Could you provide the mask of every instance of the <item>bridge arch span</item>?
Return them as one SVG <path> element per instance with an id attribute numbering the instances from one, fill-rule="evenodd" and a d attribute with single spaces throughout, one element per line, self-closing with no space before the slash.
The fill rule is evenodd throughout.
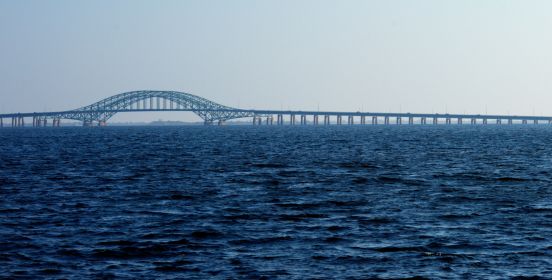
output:
<path id="1" fill-rule="evenodd" d="M 159 111 L 192 111 L 204 120 L 206 124 L 212 123 L 216 121 L 225 121 L 231 119 L 247 117 L 253 116 L 253 113 L 238 109 L 222 105 L 212 101 L 189 93 L 174 91 L 143 90 L 127 92 L 115 95 L 86 106 L 70 111 L 64 112 L 56 117 L 61 118 L 79 120 L 87 124 L 92 124 L 93 122 L 104 123 L 116 114 L 120 112 Z"/>

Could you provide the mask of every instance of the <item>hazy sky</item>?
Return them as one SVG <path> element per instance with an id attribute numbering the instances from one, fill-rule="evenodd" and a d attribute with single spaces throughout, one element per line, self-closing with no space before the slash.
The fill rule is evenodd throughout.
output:
<path id="1" fill-rule="evenodd" d="M 14 112 L 73 109 L 121 92 L 144 89 L 163 89 L 189 92 L 229 106 L 264 109 L 347 110 L 421 112 L 496 113 L 552 115 L 552 1 L 463 0 L 345 1 L 298 0 L 252 1 L 223 0 L 175 1 L 52 1 L 0 0 L 0 112 Z M 115 121 L 164 119 L 197 120 L 192 113 L 164 114 L 127 114 L 118 114 Z"/>

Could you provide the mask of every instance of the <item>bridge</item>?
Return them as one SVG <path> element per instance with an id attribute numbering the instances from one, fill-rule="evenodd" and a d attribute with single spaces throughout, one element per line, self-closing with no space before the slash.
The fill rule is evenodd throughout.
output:
<path id="1" fill-rule="evenodd" d="M 242 109 L 225 106 L 192 94 L 174 91 L 165 91 L 143 90 L 123 93 L 112 96 L 92 104 L 77 109 L 66 111 L 22 113 L 0 114 L 0 127 L 22 127 L 26 125 L 37 127 L 45 127 L 51 122 L 51 126 L 59 127 L 62 119 L 82 121 L 84 126 L 105 126 L 108 120 L 118 113 L 131 112 L 185 111 L 194 113 L 204 120 L 205 125 L 216 124 L 220 125 L 231 119 L 251 118 L 254 125 L 272 125 L 297 124 L 306 125 L 310 123 L 314 125 L 344 124 L 353 125 L 356 121 L 360 124 L 414 124 L 468 124 L 512 124 L 517 123 L 526 124 L 531 123 L 536 124 L 543 123 L 552 124 L 552 117 L 542 116 L 488 115 L 472 114 L 438 114 L 358 112 L 311 111 Z M 11 125 L 4 123 L 4 119 L 11 120 Z"/>

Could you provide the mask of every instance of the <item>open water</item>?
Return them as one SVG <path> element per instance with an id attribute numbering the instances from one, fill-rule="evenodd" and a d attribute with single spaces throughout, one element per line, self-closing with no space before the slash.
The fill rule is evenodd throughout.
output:
<path id="1" fill-rule="evenodd" d="M 552 278 L 552 127 L 544 126 L 405 126 L 259 127 L 139 127 L 0 129 L 0 278 L 13 279 L 299 279 L 426 278 L 433 279 L 530 278 Z"/>

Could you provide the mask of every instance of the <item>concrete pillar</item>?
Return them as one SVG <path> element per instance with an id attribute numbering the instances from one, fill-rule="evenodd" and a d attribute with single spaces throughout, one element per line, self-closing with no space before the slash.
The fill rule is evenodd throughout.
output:
<path id="1" fill-rule="evenodd" d="M 413 125 L 414 124 L 414 120 L 413 117 L 409 117 L 408 119 L 408 123 L 409 125 Z"/>
<path id="2" fill-rule="evenodd" d="M 511 125 L 513 124 L 513 120 L 512 119 L 508 119 L 508 124 Z"/>
<path id="3" fill-rule="evenodd" d="M 386 116 L 384 118 L 384 123 L 385 125 L 389 125 L 389 118 L 390 117 Z"/>
<path id="4" fill-rule="evenodd" d="M 522 124 L 527 124 L 527 120 L 522 120 Z"/>
<path id="5" fill-rule="evenodd" d="M 500 125 L 502 121 L 501 119 L 497 119 L 496 122 L 497 125 Z"/>
<path id="6" fill-rule="evenodd" d="M 365 116 L 361 116 L 361 124 L 364 125 L 366 124 L 366 120 Z"/>
<path id="7" fill-rule="evenodd" d="M 471 118 L 470 124 L 471 123 L 473 125 L 477 124 L 477 119 L 475 118 Z"/>
<path id="8" fill-rule="evenodd" d="M 426 125 L 426 117 L 422 117 L 420 120 L 420 121 L 422 125 Z"/>
<path id="9" fill-rule="evenodd" d="M 0 128 L 4 127 L 3 126 L 3 118 L 0 118 Z"/>
<path id="10" fill-rule="evenodd" d="M 537 125 L 538 124 L 538 120 L 534 120 L 534 124 Z"/>
<path id="11" fill-rule="evenodd" d="M 438 123 L 438 118 L 437 117 L 433 117 L 432 123 L 434 124 L 432 125 L 437 125 Z"/>
<path id="12" fill-rule="evenodd" d="M 313 121 L 314 125 L 318 125 L 319 116 L 317 115 L 313 115 Z"/>
<path id="13" fill-rule="evenodd" d="M 373 116 L 372 119 L 372 125 L 377 125 L 378 124 L 378 120 L 376 116 Z"/>
<path id="14" fill-rule="evenodd" d="M 291 125 L 295 125 L 295 115 L 291 114 L 293 115 L 290 115 L 290 123 Z"/>
<path id="15" fill-rule="evenodd" d="M 402 117 L 396 117 L 396 123 L 397 125 L 401 125 L 402 123 Z"/>
<path id="16" fill-rule="evenodd" d="M 446 118 L 446 124 L 449 125 L 451 124 L 451 118 Z"/>
<path id="17" fill-rule="evenodd" d="M 337 124 L 340 125 L 342 124 L 342 117 L 343 116 L 339 115 L 337 117 Z"/>
<path id="18" fill-rule="evenodd" d="M 487 118 L 484 118 L 483 120 L 483 124 L 486 125 L 488 121 Z"/>
<path id="19" fill-rule="evenodd" d="M 354 117 L 352 116 L 348 116 L 348 125 L 353 125 L 354 123 Z"/>
<path id="20" fill-rule="evenodd" d="M 462 125 L 463 121 L 463 119 L 462 118 L 458 118 L 457 120 L 457 124 Z"/>
<path id="21" fill-rule="evenodd" d="M 324 115 L 324 125 L 329 125 L 330 123 L 330 116 L 328 115 Z"/>

